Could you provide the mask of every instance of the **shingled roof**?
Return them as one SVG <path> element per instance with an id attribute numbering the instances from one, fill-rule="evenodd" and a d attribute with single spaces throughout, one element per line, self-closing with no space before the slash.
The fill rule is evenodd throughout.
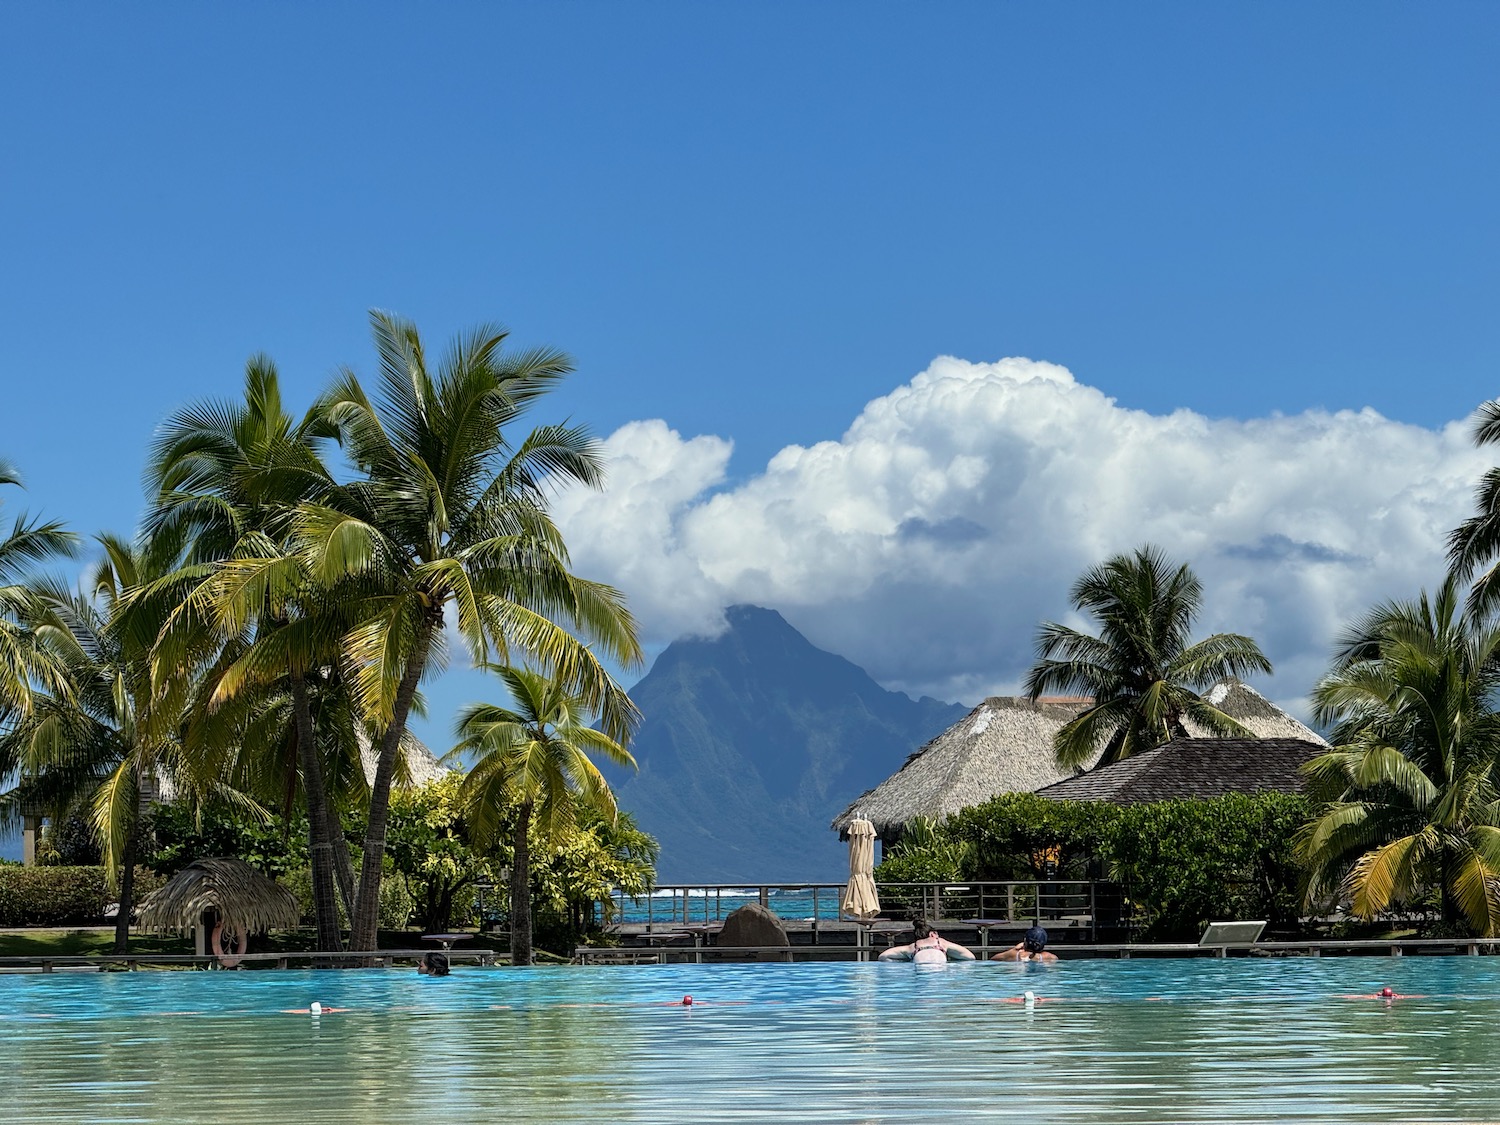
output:
<path id="1" fill-rule="evenodd" d="M 1038 789 L 1036 795 L 1056 800 L 1079 801 L 1093 800 L 1128 805 L 1175 799 L 1219 797 L 1230 793 L 1274 792 L 1297 793 L 1305 788 L 1301 765 L 1326 750 L 1326 745 L 1296 738 L 1210 739 L 1177 739 L 1163 746 Z"/>

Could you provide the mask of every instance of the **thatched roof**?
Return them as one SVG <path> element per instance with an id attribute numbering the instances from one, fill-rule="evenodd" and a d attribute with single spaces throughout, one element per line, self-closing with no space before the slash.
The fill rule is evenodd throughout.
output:
<path id="1" fill-rule="evenodd" d="M 296 927 L 300 919 L 300 909 L 294 895 L 243 861 L 235 858 L 196 859 L 158 890 L 145 897 L 137 907 L 137 917 L 143 927 L 158 930 L 184 930 L 197 925 L 206 909 L 218 910 L 226 929 L 241 934 Z"/>
<path id="2" fill-rule="evenodd" d="M 1210 798 L 1233 793 L 1277 792 L 1298 793 L 1306 789 L 1302 765 L 1325 750 L 1326 745 L 1293 738 L 1191 738 L 1174 740 L 1166 745 L 1058 782 L 1037 791 L 1037 795 L 1055 800 L 1098 800 L 1120 805 L 1133 805 L 1173 799 Z"/>
<path id="3" fill-rule="evenodd" d="M 444 776 L 449 772 L 448 768 L 439 763 L 428 747 L 408 730 L 402 739 L 402 755 L 398 763 L 395 782 L 398 786 L 418 788 Z M 378 762 L 378 747 L 374 744 L 365 728 L 361 726 L 357 730 L 363 770 L 367 785 L 373 785 Z"/>
<path id="4" fill-rule="evenodd" d="M 1328 745 L 1322 737 L 1271 702 L 1253 688 L 1234 680 L 1226 680 L 1215 685 L 1202 693 L 1202 699 L 1238 721 L 1260 739 L 1295 739 L 1315 743 L 1324 747 Z M 1194 738 L 1213 737 L 1212 733 L 1188 721 L 1189 734 Z"/>
<path id="5" fill-rule="evenodd" d="M 959 722 L 911 755 L 899 772 L 860 796 L 831 823 L 842 834 L 857 815 L 869 818 L 882 838 L 888 838 L 917 816 L 939 819 L 1007 792 L 1035 791 L 1073 776 L 1073 772 L 1056 766 L 1052 742 L 1057 731 L 1092 702 L 1086 698 L 1035 702 L 1016 697 L 997 697 L 986 700 Z M 1260 739 L 1294 739 L 1326 746 L 1319 736 L 1251 688 L 1236 681 L 1224 681 L 1204 691 L 1203 698 L 1238 721 Z M 1211 735 L 1189 722 L 1189 731 L 1195 738 Z"/>
<path id="6" fill-rule="evenodd" d="M 1056 766 L 1052 746 L 1055 733 L 1082 710 L 1082 703 L 1035 703 L 1020 697 L 995 697 L 986 700 L 964 718 L 911 755 L 896 774 L 859 797 L 831 823 L 841 834 L 857 815 L 870 820 L 883 838 L 919 815 L 938 819 L 1006 792 L 1035 790 L 1072 774 Z"/>

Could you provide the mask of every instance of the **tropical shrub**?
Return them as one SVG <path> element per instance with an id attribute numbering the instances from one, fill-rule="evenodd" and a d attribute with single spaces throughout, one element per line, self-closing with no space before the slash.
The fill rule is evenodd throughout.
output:
<path id="1" fill-rule="evenodd" d="M 1122 883 L 1136 926 L 1150 939 L 1195 940 L 1208 920 L 1264 917 L 1279 929 L 1296 925 L 1304 876 L 1295 855 L 1295 837 L 1313 810 L 1307 798 L 1286 793 L 1232 794 L 1207 800 L 1181 800 L 1122 807 L 1100 802 L 1058 802 L 1030 794 L 1007 794 L 953 816 L 936 829 L 939 837 L 967 842 L 972 848 L 957 878 L 972 880 L 1108 878 Z M 887 865 L 882 864 L 878 878 L 885 880 Z"/>
<path id="2" fill-rule="evenodd" d="M 115 899 L 102 866 L 51 867 L 6 865 L 0 868 L 0 926 L 48 926 L 101 924 L 107 908 Z M 160 885 L 161 880 L 145 870 L 137 870 L 136 887 L 143 896 Z"/>
<path id="3" fill-rule="evenodd" d="M 1100 802 L 1068 802 L 1048 800 L 1033 793 L 1009 793 L 954 815 L 947 823 L 946 832 L 970 844 L 969 858 L 960 877 L 982 881 L 1045 878 L 1080 879 L 1100 877 L 1100 861 L 1107 853 L 1107 846 L 1122 811 L 1118 806 Z"/>
<path id="4" fill-rule="evenodd" d="M 395 792 L 392 799 L 387 860 L 391 876 L 381 885 L 401 887 L 411 902 L 415 922 L 431 933 L 473 921 L 476 911 L 475 883 L 483 876 L 495 885 L 485 906 L 503 926 L 509 924 L 505 888 L 520 805 L 514 802 L 500 809 L 495 844 L 486 850 L 475 846 L 465 819 L 461 795 L 463 776 L 454 773 L 416 789 Z M 535 916 L 533 922 L 536 945 L 553 952 L 570 953 L 585 935 L 606 920 L 601 913 L 610 909 L 612 889 L 634 896 L 648 893 L 654 885 L 658 848 L 655 839 L 639 830 L 627 812 L 610 819 L 586 803 L 580 801 L 573 810 L 574 823 L 549 845 L 532 849 L 529 876 Z M 382 927 L 392 928 L 383 917 Z"/>
<path id="5" fill-rule="evenodd" d="M 414 920 L 425 932 L 447 932 L 457 921 L 466 923 L 473 917 L 473 884 L 482 877 L 494 881 L 498 869 L 470 846 L 469 833 L 464 821 L 461 794 L 463 776 L 453 772 L 419 788 L 399 790 L 392 793 L 387 838 L 387 858 L 396 877 L 383 885 L 400 884 L 411 903 Z"/>
<path id="6" fill-rule="evenodd" d="M 222 856 L 237 857 L 274 879 L 280 879 L 308 865 L 306 819 L 299 815 L 290 819 L 275 816 L 267 822 L 242 810 L 210 805 L 195 812 L 185 801 L 159 805 L 153 812 L 148 840 L 154 835 L 156 847 L 145 858 L 146 867 L 168 878 L 197 859 Z"/>
<path id="7" fill-rule="evenodd" d="M 1295 836 L 1313 811 L 1307 799 L 1290 793 L 1232 794 L 1206 800 L 1174 800 L 1122 808 L 1105 847 L 1110 874 L 1122 884 L 1144 922 L 1144 936 L 1158 940 L 1197 940 L 1207 921 L 1266 918 L 1274 930 L 1295 927 L 1299 917 L 1303 876 L 1295 855 Z"/>

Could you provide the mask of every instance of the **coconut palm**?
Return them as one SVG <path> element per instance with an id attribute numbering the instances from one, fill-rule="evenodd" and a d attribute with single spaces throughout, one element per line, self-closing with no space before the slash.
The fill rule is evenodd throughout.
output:
<path id="1" fill-rule="evenodd" d="M 1196 691 L 1228 678 L 1271 671 L 1271 665 L 1250 637 L 1222 632 L 1193 643 L 1190 625 L 1202 606 L 1202 585 L 1187 565 L 1175 566 L 1156 548 L 1146 545 L 1127 555 L 1118 555 L 1082 574 L 1070 591 L 1071 606 L 1099 622 L 1098 636 L 1052 622 L 1043 623 L 1037 638 L 1038 660 L 1027 676 L 1025 690 L 1033 701 L 1046 693 L 1087 694 L 1093 703 L 1056 734 L 1054 748 L 1059 765 L 1065 768 L 1086 767 L 1097 754 L 1099 766 L 1110 764 L 1188 734 L 1187 720 L 1218 735 L 1250 737 L 1249 730 L 1202 699 Z"/>
<path id="2" fill-rule="evenodd" d="M 36 626 L 38 641 L 59 670 L 57 687 L 37 697 L 30 715 L 4 737 L 0 758 L 16 767 L 29 800 L 40 802 L 62 816 L 85 810 L 97 836 L 107 869 L 120 894 L 114 948 L 124 951 L 131 916 L 134 870 L 139 855 L 142 814 L 157 782 L 166 777 L 187 797 L 212 790 L 217 766 L 206 760 L 194 762 L 184 758 L 178 732 L 192 680 L 191 669 L 160 681 L 152 674 L 151 647 L 160 619 L 173 603 L 174 591 L 162 586 L 149 596 L 140 593 L 177 569 L 180 554 L 170 536 L 140 544 L 105 535 L 97 537 L 105 556 L 86 583 L 86 595 L 53 583 L 36 587 L 44 611 Z"/>
<path id="3" fill-rule="evenodd" d="M 458 339 L 433 373 L 414 325 L 377 311 L 371 321 L 382 370 L 375 399 L 349 371 L 336 380 L 316 408 L 363 476 L 299 507 L 296 525 L 311 578 L 361 622 L 344 636 L 344 658 L 357 702 L 379 739 L 351 941 L 352 949 L 374 949 L 390 789 L 408 716 L 421 678 L 445 659 L 444 612 L 451 605 L 454 626 L 475 663 L 524 656 L 557 677 L 593 709 L 612 738 L 623 740 L 639 718 L 596 654 L 627 666 L 641 659 L 633 621 L 616 590 L 571 575 L 563 540 L 545 510 L 550 489 L 571 483 L 595 486 L 602 480 L 598 447 L 581 429 L 539 426 L 517 443 L 509 432 L 530 406 L 572 368 L 566 357 L 548 349 L 505 354 L 505 332 L 487 326 Z"/>
<path id="4" fill-rule="evenodd" d="M 307 809 L 314 910 L 320 950 L 340 948 L 335 883 L 352 913 L 353 875 L 339 819 L 330 799 L 314 716 L 318 683 L 336 679 L 339 627 L 319 623 L 320 605 L 308 588 L 300 554 L 290 546 L 296 505 L 322 495 L 334 482 L 318 451 L 322 435 L 312 415 L 298 422 L 283 409 L 278 372 L 268 357 L 256 356 L 247 363 L 242 401 L 197 403 L 175 413 L 159 430 L 148 466 L 147 485 L 155 500 L 147 521 L 150 531 L 189 536 L 191 593 L 170 619 L 155 648 L 160 673 L 170 675 L 179 662 L 182 644 L 202 643 L 204 630 L 217 632 L 225 646 L 197 698 L 186 735 L 200 746 L 206 738 L 231 739 L 242 752 L 240 775 L 281 781 L 289 798 L 299 777 Z"/>
<path id="5" fill-rule="evenodd" d="M 1500 815 L 1495 773 L 1500 747 L 1500 716 L 1494 711 L 1500 680 L 1500 627 L 1464 616 L 1458 579 L 1450 575 L 1434 598 L 1424 592 L 1417 602 L 1391 602 L 1374 609 L 1344 639 L 1332 670 L 1320 681 L 1313 696 L 1320 721 L 1334 723 L 1334 749 L 1308 764 L 1315 794 L 1331 800 L 1298 841 L 1310 872 L 1309 901 L 1333 891 L 1351 898 L 1354 912 L 1365 918 L 1436 892 L 1446 924 L 1461 920 L 1477 934 L 1494 935 L 1500 927 Z"/>
<path id="6" fill-rule="evenodd" d="M 591 712 L 585 700 L 556 678 L 529 669 L 491 665 L 487 668 L 504 682 L 515 704 L 513 709 L 484 704 L 468 707 L 458 719 L 456 754 L 477 754 L 464 785 L 466 819 L 477 843 L 482 845 L 494 842 L 506 811 L 515 805 L 513 853 L 510 881 L 511 956 L 513 965 L 529 965 L 533 960 L 530 887 L 530 858 L 533 824 L 543 843 L 550 846 L 575 827 L 577 802 L 581 800 L 613 821 L 617 809 L 610 787 L 589 756 L 597 753 L 616 765 L 635 766 L 634 759 L 618 742 L 588 724 Z"/>
<path id="7" fill-rule="evenodd" d="M 48 672 L 46 652 L 36 648 L 32 625 L 39 609 L 35 593 L 27 580 L 35 575 L 37 566 L 53 558 L 73 556 L 78 538 L 57 522 L 39 523 L 22 513 L 16 518 L 9 532 L 0 539 L 0 725 L 24 718 L 30 713 L 33 687 Z M 13 466 L 0 459 L 0 485 L 21 486 L 21 479 Z"/>
<path id="8" fill-rule="evenodd" d="M 1451 573 L 1461 581 L 1473 580 L 1469 603 L 1478 612 L 1489 612 L 1500 598 L 1500 467 L 1493 467 L 1483 475 L 1475 493 L 1476 512 L 1449 535 L 1448 550 Z M 1478 410 L 1473 436 L 1476 446 L 1500 444 L 1500 399 L 1485 402 Z"/>

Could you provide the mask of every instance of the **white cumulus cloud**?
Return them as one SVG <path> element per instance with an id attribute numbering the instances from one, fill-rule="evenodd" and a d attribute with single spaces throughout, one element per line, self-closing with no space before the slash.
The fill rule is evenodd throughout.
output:
<path id="1" fill-rule="evenodd" d="M 839 440 L 784 448 L 748 479 L 726 485 L 732 443 L 716 435 L 685 438 L 659 420 L 629 423 L 609 437 L 610 483 L 603 493 L 569 492 L 558 499 L 557 512 L 579 572 L 621 586 L 653 642 L 717 630 L 723 606 L 746 602 L 778 609 L 815 643 L 858 662 L 888 687 L 973 703 L 986 694 L 1013 691 L 1030 663 L 1036 625 L 1043 619 L 1068 620 L 1067 588 L 1084 567 L 1148 541 L 1195 568 L 1208 591 L 1199 633 L 1228 629 L 1255 635 L 1278 668 L 1262 689 L 1289 703 L 1306 695 L 1342 625 L 1382 598 L 1410 596 L 1441 579 L 1444 536 L 1468 511 L 1473 484 L 1489 462 L 1460 420 L 1435 431 L 1391 421 L 1370 410 L 1247 419 L 1210 419 L 1185 409 L 1163 416 L 1124 408 L 1057 365 L 1016 358 L 985 364 L 942 357 L 907 384 L 869 403 Z"/>

